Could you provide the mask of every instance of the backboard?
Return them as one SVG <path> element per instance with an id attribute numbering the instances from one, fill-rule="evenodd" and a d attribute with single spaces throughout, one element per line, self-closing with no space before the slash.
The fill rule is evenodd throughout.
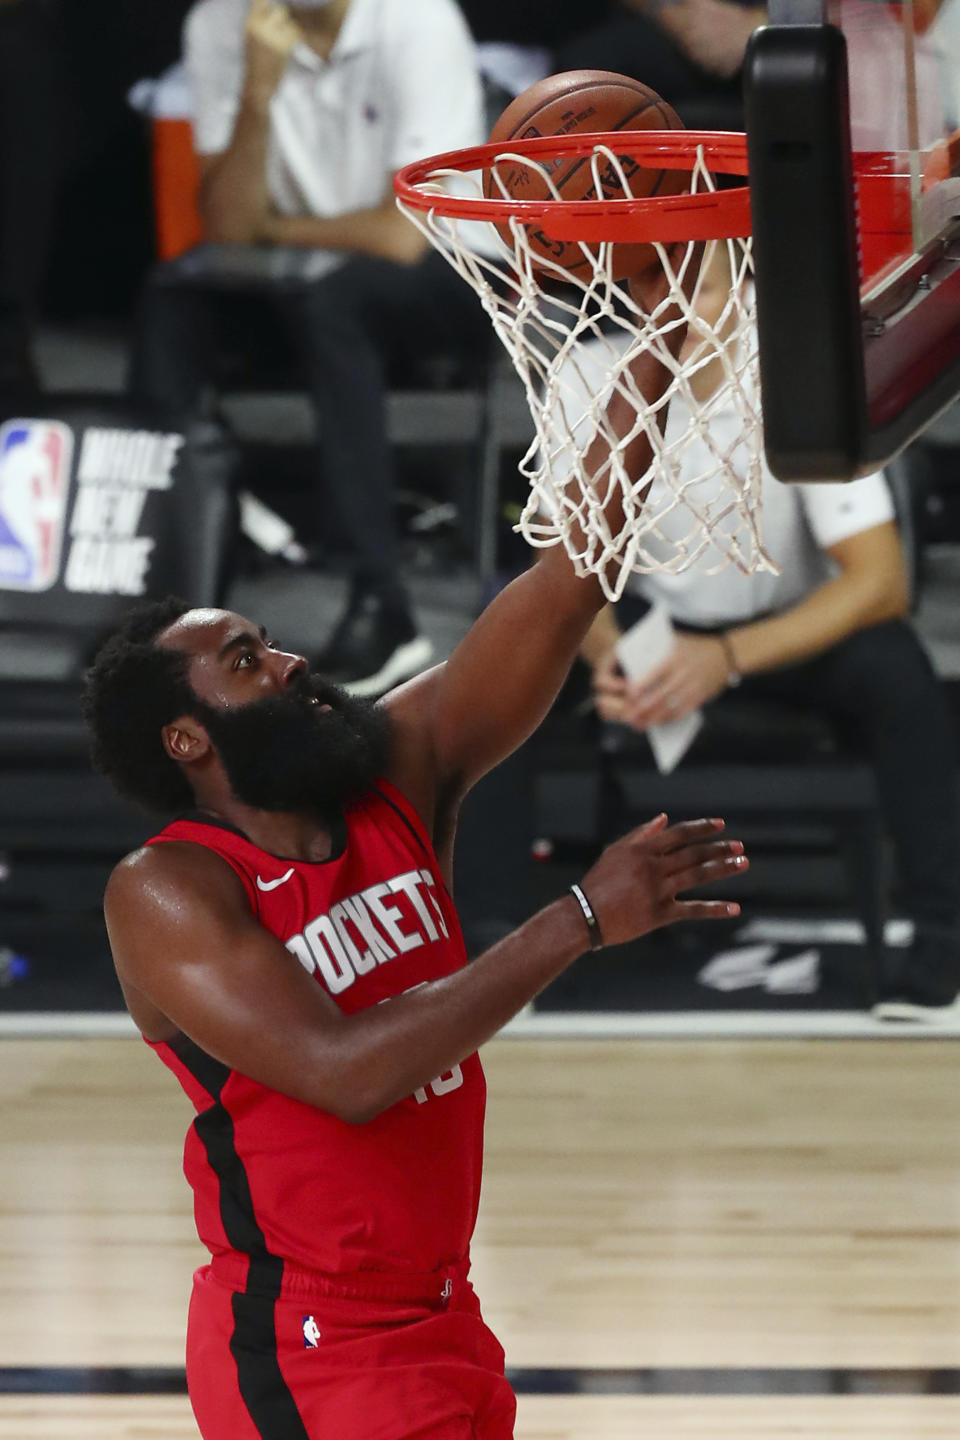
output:
<path id="1" fill-rule="evenodd" d="M 781 479 L 847 480 L 881 467 L 960 394 L 960 0 L 770 0 L 769 23 L 752 36 L 744 70 L 766 453 L 771 468 Z"/>

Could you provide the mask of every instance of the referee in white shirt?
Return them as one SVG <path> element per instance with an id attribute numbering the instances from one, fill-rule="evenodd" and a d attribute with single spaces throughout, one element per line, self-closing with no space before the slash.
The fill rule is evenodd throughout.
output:
<path id="1" fill-rule="evenodd" d="M 780 483 L 763 467 L 760 526 L 765 549 L 781 570 L 745 575 L 731 565 L 712 575 L 704 569 L 633 576 L 633 599 L 601 612 L 580 653 L 591 667 L 600 718 L 643 731 L 715 701 L 733 685 L 743 697 L 765 697 L 820 711 L 874 767 L 882 816 L 892 844 L 898 902 L 916 926 L 913 946 L 899 953 L 896 972 L 886 975 L 875 1013 L 881 1018 L 935 1021 L 960 1015 L 960 816 L 955 726 L 944 690 L 908 619 L 909 583 L 889 488 L 881 472 L 845 485 Z M 679 634 L 671 657 L 639 683 L 629 684 L 618 668 L 613 650 L 621 630 L 646 603 L 665 606 Z M 708 436 L 686 446 L 683 463 L 689 479 L 708 473 L 712 455 L 727 454 L 732 464 L 746 463 L 746 448 L 737 446 L 742 424 L 734 406 L 712 406 Z M 698 297 L 698 306 L 719 308 L 730 275 L 719 245 Z M 657 523 L 666 559 L 691 522 L 679 505 Z M 690 420 L 680 399 L 672 402 L 665 436 Z M 701 479 L 697 493 L 701 505 L 710 501 Z M 644 543 L 652 552 L 659 538 L 650 534 Z M 719 474 L 714 482 L 719 499 L 724 482 Z"/>

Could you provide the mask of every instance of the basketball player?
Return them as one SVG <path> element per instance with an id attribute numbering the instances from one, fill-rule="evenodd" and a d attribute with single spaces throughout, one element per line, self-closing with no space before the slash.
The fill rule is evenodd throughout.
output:
<path id="1" fill-rule="evenodd" d="M 212 1257 L 196 1274 L 188 1328 L 188 1385 L 200 1431 L 214 1440 L 510 1440 L 515 1406 L 499 1344 L 484 1324 L 469 1279 L 469 1250 L 480 1188 L 484 1085 L 477 1049 L 580 955 L 683 918 L 718 919 L 738 914 L 735 902 L 677 899 L 693 886 L 730 879 L 748 865 L 739 843 L 722 837 L 723 821 L 706 819 L 670 827 L 663 814 L 610 847 L 577 886 L 468 965 L 450 891 L 456 816 L 472 783 L 524 741 L 548 710 L 603 599 L 597 579 L 577 579 L 563 550 L 555 547 L 497 596 L 448 660 L 372 705 L 329 685 L 238 614 L 165 601 L 130 619 L 101 651 L 89 673 L 85 703 L 97 763 L 123 794 L 178 818 L 114 870 L 104 907 L 115 963 L 131 1014 L 150 1046 L 177 1077 L 198 1111 L 184 1150 L 198 1230 Z"/>

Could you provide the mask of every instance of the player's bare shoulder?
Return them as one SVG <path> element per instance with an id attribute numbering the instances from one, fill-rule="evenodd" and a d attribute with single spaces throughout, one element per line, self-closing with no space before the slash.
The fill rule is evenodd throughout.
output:
<path id="1" fill-rule="evenodd" d="M 117 971 L 138 971 L 158 953 L 158 939 L 189 941 L 203 926 L 230 916 L 239 919 L 250 914 L 243 886 L 237 875 L 223 859 L 205 846 L 185 841 L 174 841 L 145 846 L 127 855 L 112 871 L 104 895 L 104 913 Z"/>
<path id="2" fill-rule="evenodd" d="M 104 915 L 116 972 L 129 1012 L 143 1035 L 151 1041 L 168 1041 L 178 1030 L 156 999 L 166 991 L 164 971 L 181 969 L 206 953 L 221 926 L 242 927 L 254 922 L 240 879 L 223 859 L 204 846 L 188 842 L 172 841 L 143 847 L 127 855 L 111 872 L 104 898 Z"/>
<path id="3" fill-rule="evenodd" d="M 233 870 L 223 859 L 207 846 L 186 840 L 172 840 L 157 844 L 147 844 L 129 853 L 115 867 L 108 882 L 106 895 L 108 900 L 115 892 L 125 898 L 141 893 L 146 901 L 155 895 L 157 888 L 186 886 L 187 890 L 235 877 Z"/>

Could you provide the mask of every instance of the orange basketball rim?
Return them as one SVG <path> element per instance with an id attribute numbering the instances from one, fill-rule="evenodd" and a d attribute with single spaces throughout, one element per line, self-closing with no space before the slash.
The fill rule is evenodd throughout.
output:
<path id="1" fill-rule="evenodd" d="M 646 130 L 570 134 L 488 144 L 426 158 L 402 169 L 394 179 L 395 192 L 403 205 L 466 221 L 538 223 L 553 239 L 586 243 L 673 242 L 744 237 L 751 233 L 749 189 L 746 185 L 674 195 L 609 199 L 604 198 L 519 200 L 509 196 L 467 197 L 446 192 L 442 187 L 445 178 L 477 171 L 485 172 L 508 159 L 543 164 L 561 157 L 594 155 L 599 148 L 633 160 L 647 168 L 695 171 L 700 163 L 713 173 L 747 176 L 746 138 L 744 134 L 700 131 Z"/>

